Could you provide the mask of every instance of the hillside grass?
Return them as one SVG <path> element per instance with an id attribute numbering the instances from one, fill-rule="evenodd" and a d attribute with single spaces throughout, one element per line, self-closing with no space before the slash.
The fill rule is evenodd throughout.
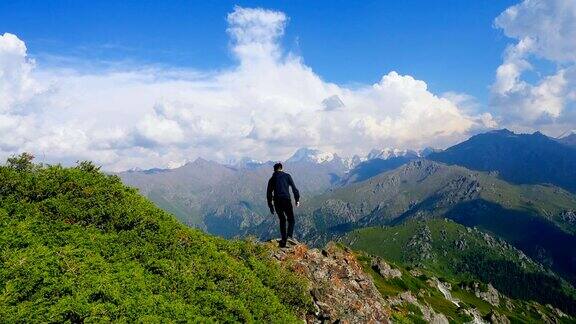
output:
<path id="1" fill-rule="evenodd" d="M 410 221 L 398 226 L 384 227 L 373 227 L 356 230 L 346 235 L 341 241 L 354 249 L 378 256 L 407 268 L 417 267 L 428 277 L 434 276 L 457 285 L 462 282 L 474 280 L 491 284 L 501 292 L 512 298 L 529 301 L 533 300 L 543 304 L 551 304 L 571 314 L 576 314 L 576 291 L 571 285 L 532 261 L 503 241 L 489 236 L 475 229 L 470 229 L 449 220 L 434 219 L 426 221 Z M 395 278 L 381 287 L 384 294 L 392 290 L 390 284 L 404 290 L 408 284 L 411 291 L 417 288 L 411 279 L 400 283 Z M 429 254 L 427 258 L 420 245 L 423 240 L 419 235 L 426 227 L 431 235 L 428 244 Z M 464 248 L 458 248 L 457 241 L 465 242 Z M 420 242 L 416 246 L 413 242 Z"/>
<path id="2" fill-rule="evenodd" d="M 394 298 L 405 292 L 409 291 L 421 305 L 431 307 L 435 312 L 444 314 L 451 323 L 469 323 L 474 319 L 465 313 L 463 309 L 476 309 L 485 320 L 489 320 L 491 313 L 495 311 L 507 317 L 513 323 L 542 323 L 544 316 L 552 317 L 552 309 L 537 303 L 510 299 L 509 303 L 510 309 L 503 302 L 497 307 L 491 305 L 468 290 L 460 288 L 459 284 L 464 283 L 453 278 L 448 281 L 443 277 L 441 281 L 450 283 L 452 287 L 451 291 L 452 297 L 460 301 L 458 306 L 446 299 L 440 291 L 428 283 L 429 279 L 433 277 L 439 278 L 437 274 L 430 271 L 424 271 L 420 276 L 415 276 L 410 273 L 409 269 L 393 263 L 389 263 L 392 267 L 400 270 L 403 275 L 399 278 L 384 278 L 373 269 L 371 265 L 372 256 L 363 252 L 357 252 L 359 260 L 365 272 L 371 275 L 376 287 L 384 298 Z M 400 304 L 391 305 L 390 314 L 394 323 L 427 323 L 420 308 L 413 304 L 404 302 Z M 574 323 L 574 318 L 563 317 L 559 319 L 561 323 Z"/>
<path id="3" fill-rule="evenodd" d="M 32 165 L 30 156 L 23 155 L 9 160 L 6 166 L 0 166 L 0 313 L 4 322 L 166 322 L 177 321 L 210 322 L 299 322 L 299 316 L 310 309 L 311 303 L 305 281 L 280 267 L 272 261 L 265 247 L 248 241 L 227 241 L 187 227 L 177 222 L 173 216 L 159 209 L 133 189 L 124 186 L 118 177 L 103 174 L 91 163 L 84 162 L 74 167 Z"/>

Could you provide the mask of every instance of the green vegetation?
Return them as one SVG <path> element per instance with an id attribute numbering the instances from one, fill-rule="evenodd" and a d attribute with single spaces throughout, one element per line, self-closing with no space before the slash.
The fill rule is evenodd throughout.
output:
<path id="1" fill-rule="evenodd" d="M 5 322 L 92 322 L 96 321 L 149 322 L 183 321 L 262 322 L 298 322 L 298 316 L 309 309 L 311 301 L 304 281 L 273 263 L 265 247 L 248 241 L 228 241 L 208 235 L 180 224 L 169 214 L 159 209 L 132 189 L 123 185 L 118 177 L 103 174 L 91 163 L 83 162 L 72 168 L 34 165 L 29 154 L 8 159 L 6 166 L 0 166 L 0 314 Z"/>
<path id="2" fill-rule="evenodd" d="M 491 284 L 502 293 L 512 298 L 529 301 L 533 300 L 543 304 L 551 304 L 570 314 L 576 314 L 576 291 L 571 285 L 528 258 L 521 252 L 503 241 L 474 229 L 467 228 L 452 221 L 435 219 L 426 221 L 410 221 L 394 227 L 374 227 L 357 230 L 348 234 L 343 238 L 343 242 L 358 250 L 382 257 L 404 267 L 417 268 L 427 277 L 436 277 L 452 283 L 453 288 L 471 281 L 478 281 Z M 414 279 L 392 279 L 378 287 L 384 294 L 395 293 L 401 290 L 419 291 L 423 284 Z M 467 303 L 472 303 L 469 299 L 466 291 L 455 288 L 455 296 Z M 472 302 L 485 313 L 490 309 L 476 300 Z"/>
<path id="3" fill-rule="evenodd" d="M 380 174 L 367 180 L 337 189 L 320 196 L 304 207 L 308 212 L 303 219 L 308 222 L 304 227 L 311 230 L 306 234 L 305 239 L 312 242 L 323 242 L 340 236 L 354 229 L 370 226 L 395 225 L 415 219 L 447 218 L 468 227 L 477 227 L 507 241 L 538 262 L 550 268 L 576 286 L 576 249 L 566 249 L 565 246 L 576 246 L 576 225 L 573 214 L 576 209 L 576 196 L 560 188 L 547 185 L 513 185 L 498 178 L 493 174 L 469 170 L 458 166 L 450 166 L 426 160 L 417 160 L 391 171 Z"/>
<path id="4" fill-rule="evenodd" d="M 572 323 L 575 319 L 567 317 L 558 317 L 551 308 L 533 302 L 511 299 L 502 302 L 497 306 L 493 306 L 477 296 L 471 291 L 460 287 L 465 282 L 459 282 L 453 277 L 450 282 L 452 296 L 459 301 L 457 306 L 446 298 L 437 288 L 430 284 L 430 278 L 435 277 L 431 271 L 426 271 L 420 275 L 413 275 L 407 268 L 393 264 L 390 264 L 402 272 L 402 277 L 389 279 L 383 277 L 374 270 L 371 265 L 372 256 L 360 251 L 358 258 L 366 272 L 371 275 L 377 288 L 385 298 L 396 298 L 401 294 L 408 292 L 415 298 L 418 305 L 409 302 L 393 303 L 390 310 L 391 316 L 395 323 L 427 323 L 423 316 L 422 307 L 430 307 L 434 312 L 444 314 L 451 323 L 467 323 L 472 321 L 473 317 L 465 312 L 467 310 L 476 311 L 486 320 L 495 312 L 506 317 L 513 323 L 541 323 L 545 317 L 558 319 L 560 323 Z M 446 283 L 445 279 L 441 280 Z"/>

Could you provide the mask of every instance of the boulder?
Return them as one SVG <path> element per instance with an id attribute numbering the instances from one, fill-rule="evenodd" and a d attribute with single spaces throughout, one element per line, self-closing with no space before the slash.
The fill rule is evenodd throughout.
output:
<path id="1" fill-rule="evenodd" d="M 374 270 L 383 277 L 387 279 L 398 278 L 402 276 L 401 270 L 393 268 L 386 262 L 380 258 L 378 257 L 377 257 L 372 259 L 372 263 L 371 265 Z"/>

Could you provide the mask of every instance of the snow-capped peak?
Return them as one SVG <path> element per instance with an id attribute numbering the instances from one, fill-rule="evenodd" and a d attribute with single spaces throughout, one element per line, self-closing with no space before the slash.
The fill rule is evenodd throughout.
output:
<path id="1" fill-rule="evenodd" d="M 328 152 L 323 152 L 317 149 L 305 148 L 300 148 L 295 152 L 293 156 L 288 159 L 287 162 L 300 162 L 304 161 L 316 163 L 320 164 L 322 163 L 329 162 L 333 160 L 337 157 L 336 154 Z"/>
<path id="2" fill-rule="evenodd" d="M 247 157 L 243 157 L 239 159 L 231 159 L 225 163 L 227 165 L 235 168 L 244 169 L 252 169 L 257 168 L 265 164 L 266 162 L 259 160 Z"/>
<path id="3" fill-rule="evenodd" d="M 377 158 L 386 160 L 391 158 L 398 157 L 402 157 L 409 156 L 418 157 L 420 156 L 419 152 L 411 150 L 406 150 L 387 148 L 382 149 L 372 149 L 367 156 L 368 160 Z"/>

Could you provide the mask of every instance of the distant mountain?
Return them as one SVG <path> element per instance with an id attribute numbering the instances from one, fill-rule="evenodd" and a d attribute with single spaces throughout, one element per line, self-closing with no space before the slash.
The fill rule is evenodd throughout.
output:
<path id="1" fill-rule="evenodd" d="M 366 180 L 383 172 L 395 169 L 417 158 L 412 156 L 398 156 L 396 157 L 391 157 L 386 159 L 378 158 L 374 158 L 360 163 L 346 174 L 344 178 L 341 182 L 342 186 Z"/>
<path id="2" fill-rule="evenodd" d="M 382 149 L 372 149 L 367 156 L 367 160 L 375 159 L 379 159 L 386 160 L 392 158 L 401 157 L 416 158 L 420 157 L 420 153 L 418 151 L 410 150 L 404 150 L 388 148 Z"/>
<path id="3" fill-rule="evenodd" d="M 513 309 L 502 295 L 525 301 L 535 300 L 543 304 L 551 304 L 571 314 L 576 314 L 576 290 L 568 283 L 552 273 L 503 240 L 476 229 L 468 228 L 451 221 L 437 219 L 424 221 L 410 221 L 397 226 L 385 227 L 368 227 L 351 232 L 342 238 L 341 242 L 356 250 L 361 250 L 407 268 L 426 277 L 442 278 L 444 284 L 436 280 L 431 281 L 447 294 L 451 295 L 453 304 L 459 304 L 464 301 L 466 291 L 472 292 L 490 305 L 492 310 L 513 317 L 519 314 L 508 314 Z M 480 288 L 475 284 L 469 284 L 472 279 L 491 285 Z M 479 302 L 477 308 L 485 315 L 491 309 L 484 309 Z"/>
<path id="4" fill-rule="evenodd" d="M 260 167 L 266 164 L 268 164 L 272 163 L 271 161 L 265 162 L 246 157 L 228 164 L 226 164 L 230 166 L 237 169 L 255 169 Z"/>
<path id="5" fill-rule="evenodd" d="M 565 133 L 559 137 L 558 136 L 557 141 L 563 144 L 576 148 L 576 130 L 572 130 L 570 131 Z"/>
<path id="6" fill-rule="evenodd" d="M 170 169 L 158 169 L 122 172 L 117 174 L 125 184 L 139 189 L 141 193 L 153 201 L 161 208 L 176 215 L 184 224 L 196 227 L 203 227 L 203 218 L 201 212 L 202 203 L 211 188 L 215 187 L 224 180 L 234 176 L 238 171 L 228 166 L 199 158 L 178 168 Z"/>
<path id="7" fill-rule="evenodd" d="M 305 148 L 300 148 L 295 152 L 293 156 L 286 160 L 286 163 L 302 162 L 321 163 L 325 163 L 330 162 L 338 158 L 337 154 L 326 152 L 324 152 L 317 149 Z"/>
<path id="8" fill-rule="evenodd" d="M 363 181 L 379 174 L 396 168 L 418 158 L 425 157 L 434 152 L 438 152 L 440 151 L 430 148 L 426 148 L 420 151 L 385 148 L 386 149 L 373 149 L 362 162 L 355 165 L 347 174 L 342 181 L 340 185 L 346 185 L 358 182 Z"/>
<path id="9" fill-rule="evenodd" d="M 288 159 L 287 159 L 285 163 L 290 163 L 303 162 L 317 164 L 331 164 L 336 167 L 342 167 L 346 169 L 351 169 L 365 159 L 361 158 L 362 157 L 356 155 L 350 158 L 340 157 L 337 153 L 325 152 L 317 149 L 305 148 L 300 148 Z"/>
<path id="10" fill-rule="evenodd" d="M 460 165 L 471 169 L 483 171 L 496 171 L 503 180 L 518 184 L 531 184 L 548 183 L 556 185 L 576 193 L 576 150 L 538 132 L 531 134 L 516 134 L 508 130 L 500 130 L 474 136 L 468 140 L 440 152 L 429 154 L 428 159 L 453 165 Z"/>
<path id="11" fill-rule="evenodd" d="M 264 162 L 245 158 L 227 165 L 199 158 L 178 168 L 170 169 L 133 170 L 117 173 L 126 184 L 137 188 L 146 196 L 162 208 L 176 215 L 183 223 L 204 229 L 211 233 L 231 237 L 241 234 L 248 228 L 256 226 L 269 217 L 269 211 L 266 205 L 265 196 L 266 183 L 272 172 L 273 161 Z M 358 156 L 351 158 L 342 158 L 336 154 L 308 148 L 303 148 L 296 151 L 284 164 L 284 169 L 292 175 L 305 200 L 342 184 L 346 177 L 350 182 L 367 177 L 367 173 L 379 173 L 387 169 L 396 167 L 408 161 L 403 155 L 412 156 L 412 151 L 392 150 L 398 158 L 390 158 L 385 169 L 381 164 L 382 158 L 374 158 L 370 164 L 350 173 L 351 168 L 363 160 Z"/>
<path id="12" fill-rule="evenodd" d="M 202 159 L 198 159 L 179 168 L 149 171 L 130 171 L 118 173 L 123 182 L 138 189 L 160 207 L 176 215 L 183 223 L 204 229 L 213 234 L 231 237 L 242 234 L 245 229 L 254 227 L 270 217 L 266 201 L 266 184 L 272 173 L 273 162 L 259 163 L 247 163 L 233 167 Z M 292 175 L 305 200 L 324 192 L 339 183 L 349 168 L 336 156 L 321 162 L 309 159 L 307 154 L 301 154 L 302 159 L 293 159 L 284 163 L 284 169 Z"/>

